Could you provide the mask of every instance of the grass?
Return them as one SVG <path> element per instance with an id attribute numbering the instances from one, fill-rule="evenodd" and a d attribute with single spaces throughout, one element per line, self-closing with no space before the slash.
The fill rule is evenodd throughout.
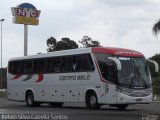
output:
<path id="1" fill-rule="evenodd" d="M 0 91 L 0 98 L 2 98 L 6 97 L 6 92 L 2 91 Z"/>

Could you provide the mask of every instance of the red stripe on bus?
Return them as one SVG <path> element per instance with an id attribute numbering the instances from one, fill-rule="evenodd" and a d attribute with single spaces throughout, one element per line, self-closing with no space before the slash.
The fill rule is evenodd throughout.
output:
<path id="1" fill-rule="evenodd" d="M 120 56 L 133 57 L 143 57 L 145 56 L 141 53 L 137 51 L 128 49 L 120 48 L 106 47 L 95 47 L 91 48 L 93 53 L 104 53 L 112 55 Z"/>
<path id="2" fill-rule="evenodd" d="M 17 74 L 10 80 L 15 80 L 21 77 L 22 75 Z"/>
<path id="3" fill-rule="evenodd" d="M 41 82 L 42 81 L 44 77 L 42 73 L 39 73 L 38 75 L 38 79 L 34 82 Z"/>

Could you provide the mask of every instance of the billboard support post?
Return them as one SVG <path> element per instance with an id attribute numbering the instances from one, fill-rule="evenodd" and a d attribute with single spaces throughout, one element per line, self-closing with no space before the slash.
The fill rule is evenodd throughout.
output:
<path id="1" fill-rule="evenodd" d="M 13 17 L 13 23 L 20 24 L 24 24 L 24 56 L 27 56 L 28 54 L 28 25 L 38 25 L 39 23 L 40 10 L 37 10 L 35 6 L 29 3 L 23 3 L 15 7 L 11 7 L 11 9 Z"/>
<path id="2" fill-rule="evenodd" d="M 28 52 L 27 53 L 28 49 L 28 41 L 27 43 L 28 39 L 28 25 L 24 24 L 24 56 L 27 56 Z"/>

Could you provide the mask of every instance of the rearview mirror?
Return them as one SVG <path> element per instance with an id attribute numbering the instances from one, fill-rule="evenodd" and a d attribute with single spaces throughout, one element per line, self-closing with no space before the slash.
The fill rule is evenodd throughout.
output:
<path id="1" fill-rule="evenodd" d="M 149 62 L 154 64 L 155 68 L 155 72 L 159 72 L 159 67 L 157 62 L 152 60 L 146 60 Z"/>
<path id="2" fill-rule="evenodd" d="M 114 61 L 116 64 L 117 70 L 119 70 L 120 72 L 121 68 L 121 64 L 120 60 L 114 57 L 108 57 L 108 59 Z"/>

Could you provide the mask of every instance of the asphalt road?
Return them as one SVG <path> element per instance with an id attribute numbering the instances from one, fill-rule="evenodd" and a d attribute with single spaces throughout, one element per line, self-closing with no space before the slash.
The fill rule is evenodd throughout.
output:
<path id="1" fill-rule="evenodd" d="M 52 107 L 46 104 L 44 104 L 40 107 L 26 107 L 24 102 L 16 102 L 10 101 L 6 99 L 1 99 L 0 97 L 0 119 L 5 120 L 10 119 L 32 119 L 37 120 L 41 119 L 46 120 L 52 119 L 50 120 L 160 120 L 160 102 L 154 102 L 150 104 L 140 105 L 130 105 L 127 109 L 122 111 L 117 109 L 118 108 L 112 108 L 106 105 L 107 106 L 103 106 L 100 110 L 90 110 L 85 108 L 85 104 L 73 104 L 65 103 L 63 107 L 59 108 Z"/>

